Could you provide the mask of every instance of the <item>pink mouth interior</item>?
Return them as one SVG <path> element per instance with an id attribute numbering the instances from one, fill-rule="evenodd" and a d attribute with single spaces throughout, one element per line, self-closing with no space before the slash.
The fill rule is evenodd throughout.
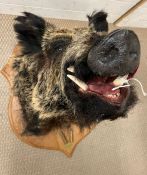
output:
<path id="1" fill-rule="evenodd" d="M 113 81 L 118 77 L 104 77 L 96 76 L 94 77 L 87 82 L 88 88 L 87 92 L 96 94 L 97 95 L 109 102 L 116 103 L 116 104 L 120 104 L 126 97 L 128 93 L 128 88 L 124 87 L 126 88 L 120 88 L 115 90 L 111 90 L 116 86 L 113 83 Z M 137 70 L 137 68 L 134 72 L 129 74 L 127 78 L 128 79 L 132 78 L 133 77 Z"/>
<path id="2" fill-rule="evenodd" d="M 88 87 L 88 91 L 91 91 L 97 93 L 101 95 L 114 94 L 118 93 L 121 91 L 118 89 L 114 91 L 112 90 L 115 86 L 114 87 L 113 82 L 116 77 L 112 78 L 106 78 L 98 77 L 94 77 L 94 78 L 88 81 L 87 83 Z"/>

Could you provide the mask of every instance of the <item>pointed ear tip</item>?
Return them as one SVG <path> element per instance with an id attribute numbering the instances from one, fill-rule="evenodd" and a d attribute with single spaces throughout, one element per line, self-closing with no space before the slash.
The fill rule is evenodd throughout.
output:
<path id="1" fill-rule="evenodd" d="M 25 16 L 27 16 L 28 12 L 25 11 L 20 13 L 23 15 L 19 15 L 13 19 L 16 21 L 18 21 L 19 18 Z"/>
<path id="2" fill-rule="evenodd" d="M 107 12 L 106 12 L 102 10 L 103 11 L 100 11 L 96 13 L 95 12 L 95 16 L 100 17 L 98 18 L 102 18 L 102 17 L 106 19 L 108 15 Z"/>
<path id="3" fill-rule="evenodd" d="M 97 13 L 103 13 L 101 14 L 107 15 L 108 13 L 106 11 L 102 10 Z"/>
<path id="4" fill-rule="evenodd" d="M 102 10 L 100 11 L 94 11 L 91 16 L 95 18 L 96 18 L 100 19 L 98 18 L 103 19 L 105 20 L 106 19 L 108 15 L 107 12 L 106 12 Z"/>
<path id="5" fill-rule="evenodd" d="M 21 13 L 25 16 L 27 16 L 29 13 L 30 12 L 24 11 Z"/>
<path id="6" fill-rule="evenodd" d="M 102 12 L 105 17 L 106 19 L 108 15 L 108 13 L 104 11 L 103 11 Z"/>
<path id="7" fill-rule="evenodd" d="M 104 10 L 98 11 L 94 10 L 96 11 L 92 11 L 94 12 L 90 15 L 87 15 L 87 17 L 89 21 L 93 19 L 95 20 L 99 20 L 103 21 L 104 20 L 105 22 L 108 15 L 107 12 L 103 11 Z"/>
<path id="8" fill-rule="evenodd" d="M 22 13 L 26 15 L 33 14 L 27 11 L 23 11 Z"/>
<path id="9" fill-rule="evenodd" d="M 30 17 L 37 16 L 35 14 L 25 11 L 21 13 L 26 17 Z"/>

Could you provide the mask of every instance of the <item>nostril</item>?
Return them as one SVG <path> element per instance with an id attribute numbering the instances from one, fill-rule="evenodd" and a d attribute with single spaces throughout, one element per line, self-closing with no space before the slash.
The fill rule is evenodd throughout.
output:
<path id="1" fill-rule="evenodd" d="M 131 59 L 133 59 L 133 60 L 138 58 L 138 54 L 135 52 L 130 52 L 129 54 Z"/>

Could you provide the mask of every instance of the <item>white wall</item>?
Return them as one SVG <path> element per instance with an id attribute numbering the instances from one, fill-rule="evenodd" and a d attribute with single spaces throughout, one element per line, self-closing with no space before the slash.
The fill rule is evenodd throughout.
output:
<path id="1" fill-rule="evenodd" d="M 130 8 L 138 2 L 140 1 L 138 0 L 0 0 L 0 13 L 3 14 L 13 14 L 17 15 L 21 12 L 25 11 L 29 11 L 36 14 L 46 17 L 57 18 L 67 19 L 82 20 L 86 20 L 86 14 L 90 13 L 95 9 L 99 10 L 103 9 L 109 13 L 109 15 L 108 19 L 109 23 L 112 23 L 123 14 Z M 147 27 L 147 5 L 143 5 L 131 15 L 125 19 L 124 20 L 120 25 L 127 26 L 143 27 Z"/>
<path id="2" fill-rule="evenodd" d="M 119 24 L 119 26 L 125 26 L 138 27 L 147 28 L 147 0 L 146 2 L 132 13 L 126 18 L 123 19 Z"/>

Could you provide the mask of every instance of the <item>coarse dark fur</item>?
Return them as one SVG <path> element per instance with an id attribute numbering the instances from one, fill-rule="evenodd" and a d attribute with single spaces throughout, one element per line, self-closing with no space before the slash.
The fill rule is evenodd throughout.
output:
<path id="1" fill-rule="evenodd" d="M 93 74 L 86 63 L 87 56 L 91 48 L 100 42 L 104 36 L 100 36 L 97 32 L 108 32 L 108 24 L 106 20 L 107 14 L 102 11 L 98 13 L 94 12 L 91 16 L 88 16 L 90 28 L 82 28 L 70 30 L 57 28 L 51 24 L 46 22 L 42 18 L 30 13 L 24 12 L 24 16 L 20 16 L 16 18 L 16 23 L 14 27 L 19 43 L 23 47 L 22 54 L 18 57 L 16 57 L 13 64 L 13 68 L 17 73 L 14 80 L 14 94 L 19 97 L 19 100 L 23 111 L 23 115 L 27 125 L 24 134 L 34 134 L 36 135 L 45 134 L 55 128 L 60 128 L 69 127 L 72 122 L 82 127 L 87 127 L 94 123 L 107 119 L 113 120 L 117 118 L 126 116 L 127 112 L 135 103 L 137 98 L 132 87 L 130 90 L 130 94 L 125 104 L 121 108 L 118 106 L 114 106 L 99 98 L 95 95 L 79 93 L 77 85 L 67 78 L 66 74 L 69 73 L 66 68 L 71 65 L 75 65 L 75 73 L 78 78 L 84 81 Z"/>

